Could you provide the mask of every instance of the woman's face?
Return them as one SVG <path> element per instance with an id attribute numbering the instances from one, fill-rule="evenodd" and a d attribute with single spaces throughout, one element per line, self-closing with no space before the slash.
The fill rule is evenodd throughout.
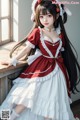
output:
<path id="1" fill-rule="evenodd" d="M 41 11 L 40 13 L 40 17 L 39 15 L 40 22 L 43 26 L 49 28 L 53 28 L 53 24 L 55 20 L 54 21 L 53 15 L 49 12 L 47 10 L 47 14 L 43 15 Z"/>

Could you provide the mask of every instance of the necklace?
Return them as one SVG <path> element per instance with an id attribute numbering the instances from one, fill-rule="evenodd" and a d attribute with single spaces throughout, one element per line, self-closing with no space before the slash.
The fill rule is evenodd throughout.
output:
<path id="1" fill-rule="evenodd" d="M 50 28 L 52 29 L 45 27 L 44 26 L 44 30 L 49 31 L 47 32 L 55 31 L 55 28 Z"/>

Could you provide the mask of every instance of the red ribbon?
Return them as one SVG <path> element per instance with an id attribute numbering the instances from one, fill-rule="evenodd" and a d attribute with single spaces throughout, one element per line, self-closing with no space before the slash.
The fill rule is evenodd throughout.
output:
<path id="1" fill-rule="evenodd" d="M 52 63 L 56 62 L 54 61 L 61 63 L 63 63 L 63 58 L 61 57 L 57 57 L 59 58 L 46 58 Z"/>
<path id="2" fill-rule="evenodd" d="M 35 5 L 35 10 L 36 8 L 39 4 L 40 4 L 42 0 L 37 0 L 36 4 Z"/>
<path id="3" fill-rule="evenodd" d="M 52 2 L 56 2 L 56 0 L 52 0 Z"/>
<path id="4" fill-rule="evenodd" d="M 38 0 L 38 4 L 40 4 L 42 0 Z"/>

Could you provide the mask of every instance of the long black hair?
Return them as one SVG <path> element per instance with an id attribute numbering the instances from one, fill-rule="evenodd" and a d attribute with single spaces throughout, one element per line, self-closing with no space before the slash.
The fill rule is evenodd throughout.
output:
<path id="1" fill-rule="evenodd" d="M 47 11 L 49 11 L 53 16 L 55 20 L 54 24 L 53 24 L 56 29 L 59 25 L 60 26 L 62 35 L 63 35 L 63 38 L 65 42 L 64 50 L 65 49 L 62 53 L 63 59 L 64 59 L 64 63 L 67 69 L 68 74 L 70 82 L 70 89 L 74 94 L 74 91 L 78 91 L 76 87 L 80 80 L 80 68 L 79 64 L 77 60 L 77 56 L 78 56 L 76 51 L 74 47 L 70 41 L 66 33 L 64 25 L 67 21 L 67 15 L 65 11 L 62 18 L 61 14 L 60 16 L 60 11 L 57 9 L 59 9 L 59 5 L 57 4 L 52 4 L 52 2 L 50 0 L 46 1 L 47 0 L 42 0 L 42 1 L 39 6 L 38 6 L 36 10 L 36 14 L 35 18 L 37 26 L 39 26 L 43 28 L 44 26 L 41 25 L 39 18 L 40 10 L 42 13 L 43 14 L 47 14 Z M 64 12 L 64 6 L 65 5 L 61 4 L 62 9 Z M 57 17 L 58 15 L 58 19 Z"/>

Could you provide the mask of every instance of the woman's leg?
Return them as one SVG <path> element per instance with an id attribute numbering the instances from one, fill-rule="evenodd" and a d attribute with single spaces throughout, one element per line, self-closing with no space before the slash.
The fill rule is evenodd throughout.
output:
<path id="1" fill-rule="evenodd" d="M 14 109 L 17 114 L 20 114 L 26 107 L 22 105 L 16 105 L 16 107 Z"/>
<path id="2" fill-rule="evenodd" d="M 10 120 L 15 120 L 18 116 L 19 118 L 19 114 L 25 109 L 25 106 L 21 105 L 16 105 L 14 109 L 12 111 L 10 118 Z"/>

